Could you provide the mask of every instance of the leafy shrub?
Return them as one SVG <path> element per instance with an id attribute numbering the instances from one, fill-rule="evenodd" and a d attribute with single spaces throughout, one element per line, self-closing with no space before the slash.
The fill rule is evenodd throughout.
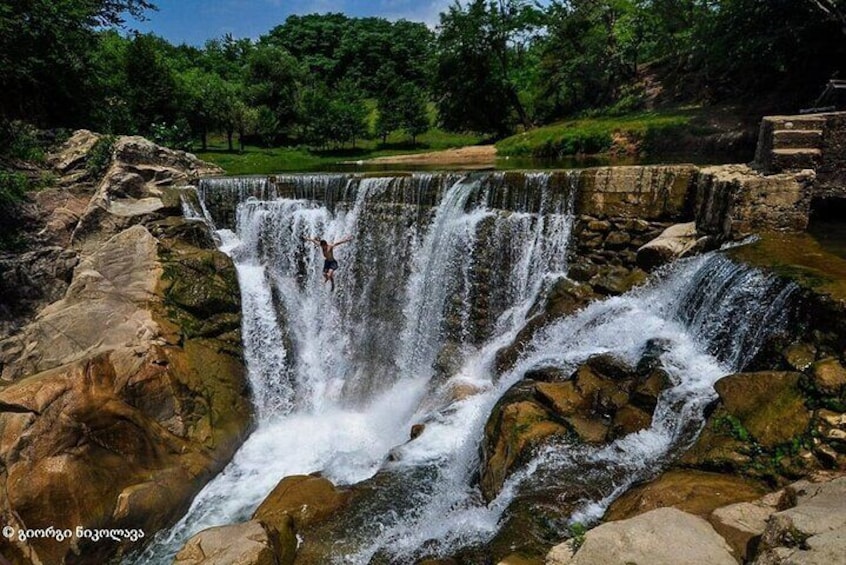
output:
<path id="1" fill-rule="evenodd" d="M 171 125 L 166 122 L 154 123 L 151 126 L 151 140 L 160 145 L 173 149 L 189 151 L 192 145 L 192 136 L 190 127 L 184 119 L 180 119 Z"/>
<path id="2" fill-rule="evenodd" d="M 572 547 L 574 551 L 578 551 L 581 548 L 585 541 L 587 529 L 584 525 L 578 522 L 574 522 L 569 527 L 570 538 Z"/>
<path id="3" fill-rule="evenodd" d="M 103 136 L 96 142 L 90 151 L 86 163 L 86 169 L 89 174 L 97 178 L 103 174 L 111 162 L 114 145 L 116 138 L 113 136 Z"/>
<path id="4" fill-rule="evenodd" d="M 4 170 L 0 170 L 0 206 L 4 211 L 10 206 L 14 205 L 21 201 L 28 187 L 28 182 L 27 177 L 23 174 Z"/>
<path id="5" fill-rule="evenodd" d="M 34 161 L 38 162 L 43 161 L 45 153 L 44 148 L 39 139 L 39 130 L 32 125 L 21 121 L 14 121 L 3 124 L 0 134 L 0 142 L 4 147 L 3 153 L 10 158 L 27 161 Z"/>
<path id="6" fill-rule="evenodd" d="M 23 174 L 5 170 L 0 170 L 0 249 L 12 249 L 18 247 L 20 240 L 18 229 L 19 219 L 18 208 L 29 186 L 28 178 Z"/>

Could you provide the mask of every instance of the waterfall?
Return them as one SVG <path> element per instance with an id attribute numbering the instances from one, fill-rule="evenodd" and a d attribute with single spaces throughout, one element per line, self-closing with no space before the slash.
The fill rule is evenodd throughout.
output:
<path id="1" fill-rule="evenodd" d="M 691 441 L 701 425 L 704 407 L 714 398 L 713 382 L 743 365 L 784 317 L 792 288 L 716 254 L 679 262 L 641 289 L 594 304 L 537 332 L 509 373 L 495 379 L 491 368 L 496 351 L 513 340 L 534 303 L 550 284 L 566 274 L 576 175 L 560 180 L 548 173 L 513 175 L 488 173 L 465 176 L 434 174 L 371 178 L 353 175 L 296 175 L 266 179 L 212 179 L 201 182 L 198 192 L 207 217 L 215 221 L 223 250 L 233 256 L 243 296 L 243 343 L 259 425 L 225 470 L 199 493 L 185 517 L 173 529 L 159 534 L 138 563 L 167 563 L 190 536 L 207 527 L 246 520 L 279 480 L 290 475 L 318 472 L 341 486 L 362 482 L 380 472 L 392 477 L 390 492 L 368 505 L 366 517 L 351 509 L 337 558 L 338 563 L 367 563 L 377 555 L 402 564 L 426 555 L 448 556 L 460 548 L 486 542 L 494 536 L 510 505 L 529 486 L 542 489 L 561 480 L 591 480 L 596 495 L 581 505 L 575 518 L 591 520 L 631 483 L 646 477 Z M 570 370 L 594 354 L 609 352 L 633 364 L 654 337 L 668 343 L 662 361 L 673 382 L 660 399 L 651 428 L 601 447 L 551 445 L 509 479 L 497 499 L 485 506 L 474 483 L 484 425 L 496 401 L 530 369 L 545 365 Z M 334 251 L 340 264 L 334 293 L 323 283 L 321 250 L 303 240 L 304 236 L 337 241 L 348 235 L 354 238 Z M 425 421 L 425 433 L 407 443 L 410 426 Z M 475 393 L 457 399 L 452 392 L 459 386 Z"/>

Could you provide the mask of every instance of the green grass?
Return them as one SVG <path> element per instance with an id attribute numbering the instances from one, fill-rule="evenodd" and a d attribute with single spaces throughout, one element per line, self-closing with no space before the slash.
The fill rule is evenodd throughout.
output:
<path id="1" fill-rule="evenodd" d="M 208 151 L 196 153 L 198 157 L 218 165 L 231 175 L 258 174 L 271 174 L 279 172 L 308 171 L 333 168 L 346 161 L 354 161 L 386 156 L 433 151 L 478 144 L 483 141 L 483 137 L 476 135 L 451 133 L 435 128 L 417 138 L 417 143 L 412 145 L 410 138 L 404 134 L 396 133 L 389 136 L 385 145 L 381 144 L 381 139 L 359 141 L 355 149 L 349 146 L 341 149 L 320 151 L 302 147 L 287 147 L 265 148 L 248 145 L 242 154 L 237 151 L 229 152 L 225 137 L 211 136 Z"/>
<path id="2" fill-rule="evenodd" d="M 569 155 L 606 153 L 612 149 L 615 134 L 621 134 L 629 141 L 646 148 L 657 136 L 695 131 L 690 121 L 696 116 L 692 111 L 676 111 L 672 112 L 646 112 L 621 116 L 602 116 L 564 121 L 535 129 L 506 138 L 496 144 L 499 156 L 554 158 Z"/>

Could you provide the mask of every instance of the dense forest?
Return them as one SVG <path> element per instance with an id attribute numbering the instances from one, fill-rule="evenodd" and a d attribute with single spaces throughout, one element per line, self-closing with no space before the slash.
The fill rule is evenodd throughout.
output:
<path id="1" fill-rule="evenodd" d="M 125 19 L 141 17 L 156 6 L 146 0 L 13 0 L 0 3 L 0 124 L 5 151 L 13 150 L 27 123 L 40 128 L 88 128 L 107 133 L 139 133 L 176 147 L 205 146 L 210 132 L 224 134 L 232 151 L 245 140 L 267 145 L 302 144 L 317 148 L 353 144 L 362 137 L 385 140 L 391 132 L 404 132 L 412 139 L 434 125 L 453 131 L 470 131 L 498 138 L 519 130 L 586 113 L 626 114 L 653 104 L 756 104 L 769 110 L 794 110 L 811 103 L 827 81 L 846 66 L 846 2 L 840 0 L 555 0 L 539 3 L 522 0 L 473 0 L 450 5 L 434 31 L 419 23 L 333 14 L 292 16 L 256 40 L 225 37 L 210 39 L 203 47 L 173 45 L 158 36 L 131 32 Z"/>

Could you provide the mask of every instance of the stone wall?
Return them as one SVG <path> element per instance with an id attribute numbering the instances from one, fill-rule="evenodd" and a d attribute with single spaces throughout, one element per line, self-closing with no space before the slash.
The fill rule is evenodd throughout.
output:
<path id="1" fill-rule="evenodd" d="M 826 125 L 822 148 L 822 160 L 817 170 L 817 186 L 815 192 L 817 197 L 833 197 L 846 198 L 846 113 L 829 114 L 826 119 Z"/>
<path id="2" fill-rule="evenodd" d="M 727 239 L 738 239 L 760 231 L 804 231 L 808 225 L 815 175 L 811 170 L 771 175 L 763 175 L 744 165 L 726 165 L 705 168 L 700 171 L 696 189 L 694 218 L 700 231 Z"/>

